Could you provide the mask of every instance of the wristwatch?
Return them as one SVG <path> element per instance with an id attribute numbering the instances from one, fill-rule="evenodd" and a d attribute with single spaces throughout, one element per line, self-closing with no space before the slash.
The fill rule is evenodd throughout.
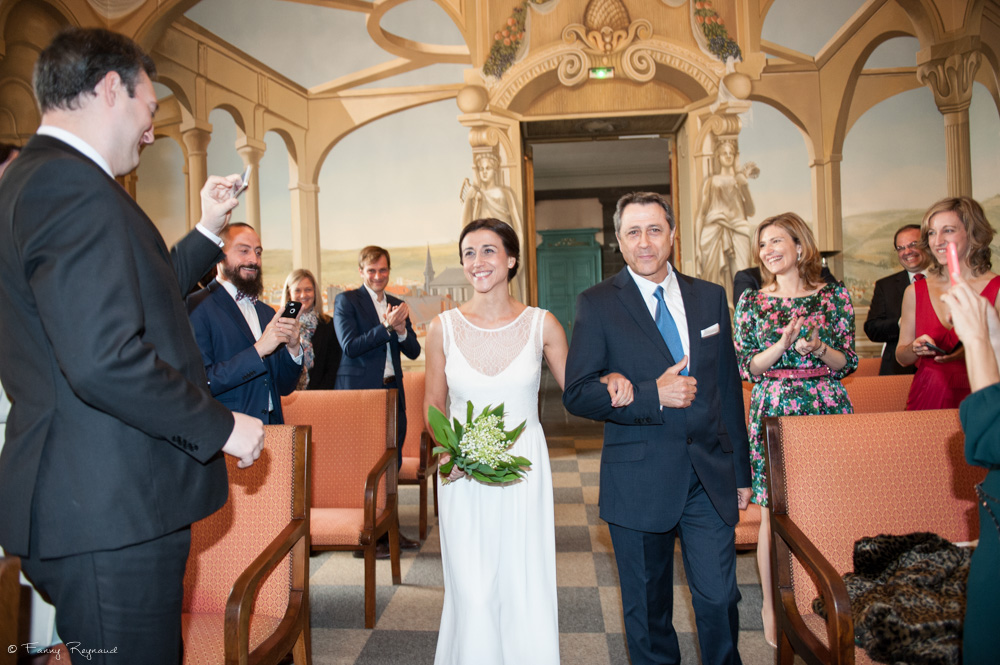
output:
<path id="1" fill-rule="evenodd" d="M 383 325 L 387 331 L 387 332 L 391 334 L 394 330 L 393 326 L 387 322 L 384 322 Z"/>

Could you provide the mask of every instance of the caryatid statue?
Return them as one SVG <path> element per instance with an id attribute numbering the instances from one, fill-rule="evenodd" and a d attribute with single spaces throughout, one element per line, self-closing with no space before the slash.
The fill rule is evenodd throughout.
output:
<path id="1" fill-rule="evenodd" d="M 733 277 L 737 271 L 751 267 L 751 243 L 753 228 L 748 218 L 756 212 L 747 181 L 759 176 L 759 168 L 751 161 L 740 167 L 738 160 L 739 153 L 735 141 L 727 139 L 718 141 L 713 154 L 713 173 L 704 180 L 700 206 L 694 224 L 696 275 L 701 278 L 722 285 L 731 300 L 732 296 Z"/>

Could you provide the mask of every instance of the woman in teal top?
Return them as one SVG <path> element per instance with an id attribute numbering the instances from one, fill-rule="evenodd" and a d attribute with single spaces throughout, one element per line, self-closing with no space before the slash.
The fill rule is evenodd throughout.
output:
<path id="1" fill-rule="evenodd" d="M 990 469 L 985 479 L 977 488 L 980 524 L 979 543 L 972 558 L 967 587 L 966 613 L 963 631 L 963 662 L 967 665 L 977 665 L 997 662 L 998 652 L 997 641 L 1000 634 L 1000 373 L 997 360 L 1000 356 L 1000 317 L 992 304 L 980 296 L 962 280 L 941 297 L 950 310 L 954 328 L 966 349 L 966 362 L 972 393 L 960 404 L 960 419 L 966 436 L 965 453 L 967 462 Z"/>

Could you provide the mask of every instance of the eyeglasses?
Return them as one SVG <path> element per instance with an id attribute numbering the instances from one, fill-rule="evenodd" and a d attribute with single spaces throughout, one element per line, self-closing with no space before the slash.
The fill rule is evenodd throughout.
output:
<path id="1" fill-rule="evenodd" d="M 904 246 L 895 246 L 897 253 L 901 253 L 908 250 L 919 249 L 920 247 L 920 241 L 914 241 Z"/>

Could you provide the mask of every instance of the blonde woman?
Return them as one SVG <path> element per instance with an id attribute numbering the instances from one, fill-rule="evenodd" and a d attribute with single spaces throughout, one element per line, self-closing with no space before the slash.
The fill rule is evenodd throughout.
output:
<path id="1" fill-rule="evenodd" d="M 341 348 L 336 335 L 332 318 L 322 312 L 322 300 L 318 296 L 317 282 L 313 274 L 307 269 L 297 269 L 292 271 L 285 280 L 281 304 L 282 309 L 289 300 L 302 302 L 302 311 L 299 317 L 300 333 L 300 341 L 303 352 L 303 371 L 296 389 L 321 390 L 333 390 L 342 354 Z"/>

